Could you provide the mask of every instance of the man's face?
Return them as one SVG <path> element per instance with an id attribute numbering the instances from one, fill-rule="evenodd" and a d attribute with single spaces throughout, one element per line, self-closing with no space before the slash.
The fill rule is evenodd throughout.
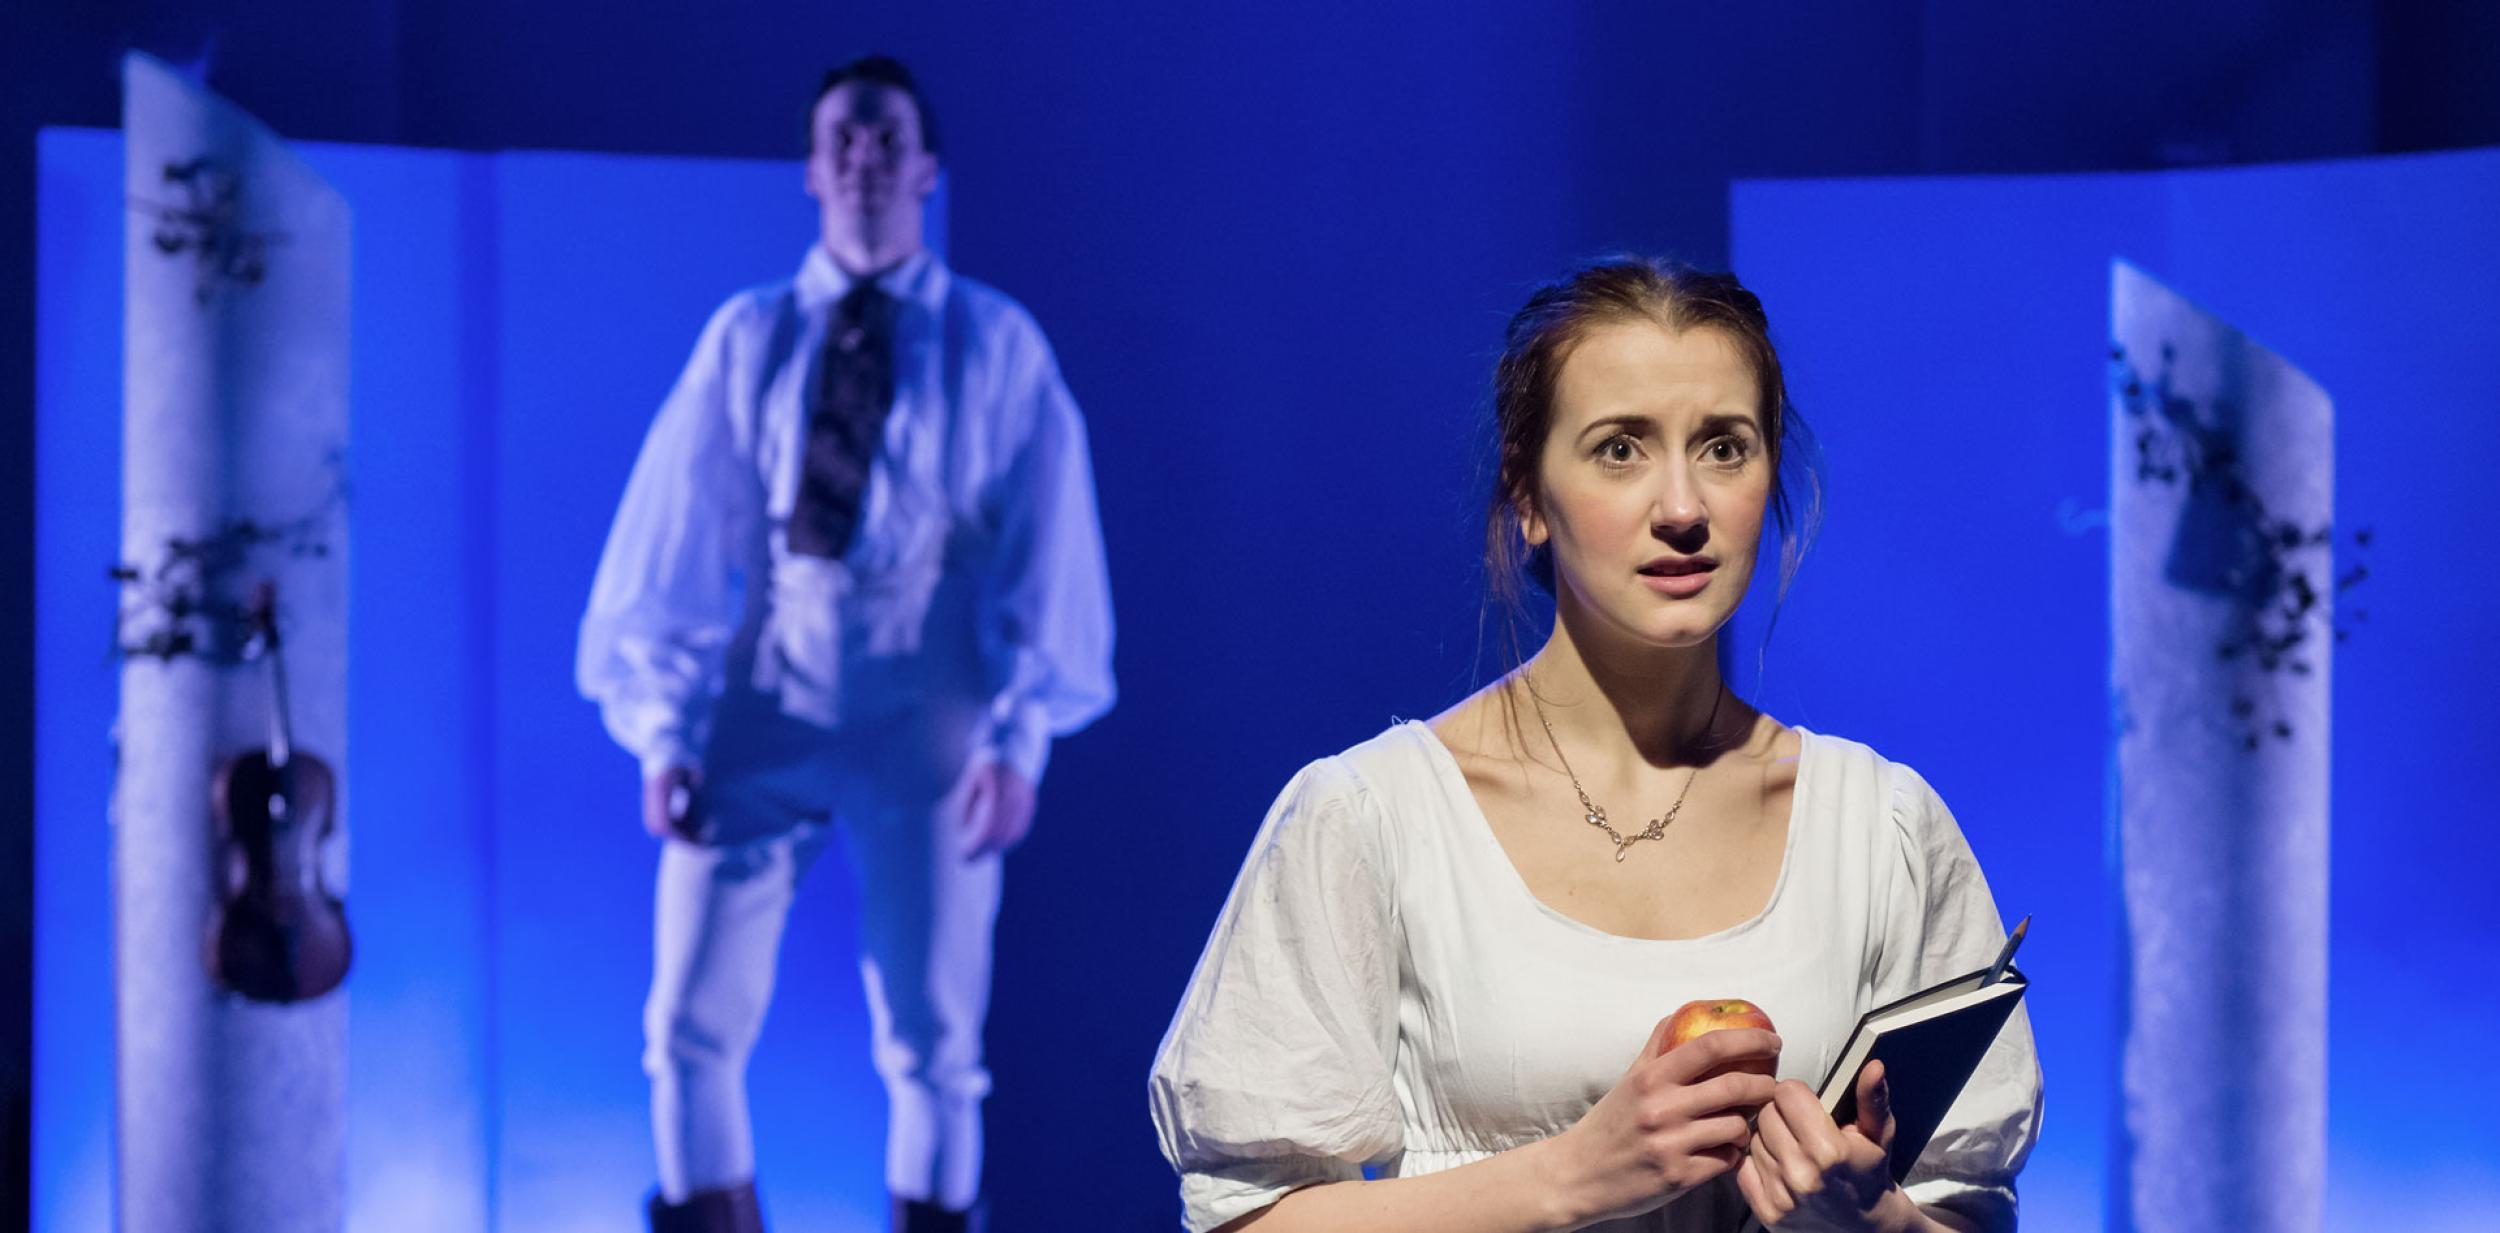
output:
<path id="1" fill-rule="evenodd" d="M 806 171 L 806 188 L 827 213 L 872 220 L 899 209 L 917 210 L 937 183 L 938 161 L 924 146 L 918 109 L 907 92 L 890 86 L 854 81 L 839 85 L 818 101 L 812 117 L 811 146 Z"/>

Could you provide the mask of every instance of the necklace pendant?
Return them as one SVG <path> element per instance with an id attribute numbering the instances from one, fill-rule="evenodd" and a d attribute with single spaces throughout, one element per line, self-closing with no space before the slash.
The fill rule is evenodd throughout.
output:
<path id="1" fill-rule="evenodd" d="M 1618 841 L 1613 860 L 1617 863 L 1622 863 L 1626 858 L 1629 848 L 1629 841 Z"/>

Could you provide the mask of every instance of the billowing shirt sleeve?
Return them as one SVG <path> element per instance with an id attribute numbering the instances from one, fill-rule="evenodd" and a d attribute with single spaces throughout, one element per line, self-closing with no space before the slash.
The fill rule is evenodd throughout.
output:
<path id="1" fill-rule="evenodd" d="M 1874 1004 L 1883 1004 L 1992 963 L 2006 938 L 2002 922 L 1975 855 L 1948 808 L 1926 782 L 1906 767 L 1894 767 L 1890 842 L 1880 847 L 1887 866 L 1879 872 L 1881 948 L 1876 969 Z M 1907 1194 L 1920 1205 L 1942 1205 L 1969 1217 L 1994 1233 L 2009 1233 L 2016 1228 L 2016 1177 L 2037 1140 L 2042 1118 L 2042 1079 L 2027 1011 L 2018 1006 L 1904 1182 Z"/>
<path id="2" fill-rule="evenodd" d="M 1110 593 L 1084 421 L 1038 328 L 1027 325 L 1027 346 L 1009 396 L 1023 405 L 1027 430 L 991 491 L 991 519 L 997 531 L 981 601 L 981 645 L 994 700 L 988 746 L 1037 783 L 1046 762 L 1050 739 L 1077 731 L 1111 708 L 1117 696 L 1112 667 L 1114 630 Z"/>
<path id="3" fill-rule="evenodd" d="M 1393 858 L 1376 801 L 1358 779 L 1333 760 L 1322 760 L 1295 776 L 1267 815 L 1157 1055 L 1149 1081 L 1151 1111 L 1164 1154 L 1179 1172 L 1186 1228 L 1202 1232 L 1259 1209 L 1301 1186 L 1359 1178 L 1364 1164 L 1394 1157 L 1404 1142 L 1392 1075 L 1397 1045 L 1398 918 L 1395 910 Z"/>
<path id="4" fill-rule="evenodd" d="M 764 497 L 752 456 L 752 406 L 741 416 L 737 354 L 742 320 L 752 308 L 743 296 L 716 312 L 646 436 L 605 545 L 579 632 L 576 681 L 583 695 L 599 704 L 609 733 L 650 772 L 671 762 L 694 763 L 701 751 L 710 706 L 720 690 L 723 662 L 739 618 L 744 575 L 759 550 Z"/>

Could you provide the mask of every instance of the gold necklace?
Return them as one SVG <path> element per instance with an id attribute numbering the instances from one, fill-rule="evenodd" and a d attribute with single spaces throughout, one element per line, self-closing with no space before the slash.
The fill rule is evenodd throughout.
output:
<path id="1" fill-rule="evenodd" d="M 1540 722 L 1582 805 L 1586 823 L 1603 831 L 1615 846 L 1614 861 L 1624 862 L 1631 844 L 1645 840 L 1663 840 L 1665 828 L 1675 820 L 1701 768 L 1697 761 L 1669 810 L 1663 815 L 1649 822 L 1646 828 L 1627 837 L 1611 826 L 1604 808 L 1593 803 L 1570 764 L 1557 739 L 1530 678 L 1523 675 Z M 1703 729 L 1704 737 L 1713 731 L 1720 703 L 1726 693 L 1723 685 L 1714 698 L 1713 705 Z"/>

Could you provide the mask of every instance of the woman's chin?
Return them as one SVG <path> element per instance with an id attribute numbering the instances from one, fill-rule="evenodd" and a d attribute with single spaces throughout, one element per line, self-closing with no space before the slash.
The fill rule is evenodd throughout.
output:
<path id="1" fill-rule="evenodd" d="M 1683 618 L 1670 621 L 1660 619 L 1655 611 L 1642 614 L 1636 619 L 1617 623 L 1646 647 L 1660 651 L 1686 651 L 1708 647 L 1724 622 Z"/>
<path id="2" fill-rule="evenodd" d="M 1581 631 L 1581 637 L 1615 644 L 1620 650 L 1671 652 L 1706 648 L 1734 614 L 1705 598 L 1662 602 L 1658 597 L 1646 593 L 1630 596 L 1586 597 L 1577 605 L 1579 617 L 1575 620 L 1567 610 L 1563 617 Z"/>

